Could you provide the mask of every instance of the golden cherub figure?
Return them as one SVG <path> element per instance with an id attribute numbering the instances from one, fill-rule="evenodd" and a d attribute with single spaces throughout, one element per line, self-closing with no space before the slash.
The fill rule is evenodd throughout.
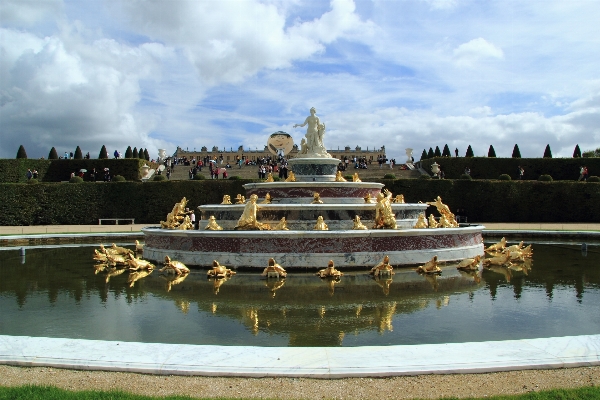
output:
<path id="1" fill-rule="evenodd" d="M 428 219 L 429 228 L 435 228 L 439 227 L 439 226 L 433 214 L 430 214 L 429 218 Z"/>
<path id="2" fill-rule="evenodd" d="M 417 221 L 414 227 L 416 229 L 422 229 L 427 228 L 427 221 L 424 213 L 420 213 L 418 217 Z"/>
<path id="3" fill-rule="evenodd" d="M 394 274 L 393 269 L 393 268 L 389 263 L 389 256 L 385 255 L 387 256 L 384 256 L 383 260 L 371 269 L 370 274 L 375 276 L 376 277 L 380 276 L 381 275 L 390 275 Z"/>
<path id="4" fill-rule="evenodd" d="M 294 173 L 293 171 L 289 171 L 288 173 L 288 177 L 286 178 L 285 182 L 296 182 L 296 178 Z"/>
<path id="5" fill-rule="evenodd" d="M 357 172 L 356 171 L 353 175 L 353 182 L 362 182 L 359 177 Z"/>
<path id="6" fill-rule="evenodd" d="M 222 203 L 220 204 L 225 205 L 232 204 L 231 201 L 231 199 L 229 195 L 224 195 L 223 198 Z"/>
<path id="7" fill-rule="evenodd" d="M 312 200 L 311 204 L 323 204 L 323 202 L 320 198 L 320 194 L 318 192 L 314 192 L 313 197 L 313 202 Z"/>
<path id="8" fill-rule="evenodd" d="M 347 182 L 347 180 L 342 176 L 342 172 L 338 170 L 336 173 L 335 181 L 338 182 Z"/>
<path id="9" fill-rule="evenodd" d="M 366 230 L 368 229 L 361 221 L 359 216 L 357 215 L 356 214 L 353 220 L 353 230 Z"/>
<path id="10" fill-rule="evenodd" d="M 400 194 L 399 195 L 395 195 L 397 196 L 393 199 L 393 203 L 405 203 L 404 195 Z"/>
<path id="11" fill-rule="evenodd" d="M 328 226 L 324 221 L 323 217 L 321 216 L 320 215 L 317 219 L 316 225 L 314 226 L 314 230 L 322 230 L 320 231 L 328 230 Z"/>
<path id="12" fill-rule="evenodd" d="M 236 199 L 235 197 L 236 203 L 234 204 L 245 204 L 245 196 L 241 195 L 242 194 L 237 194 Z"/>
<path id="13" fill-rule="evenodd" d="M 274 180 L 273 176 L 271 172 L 269 172 L 267 176 L 266 182 L 274 182 Z"/>
<path id="14" fill-rule="evenodd" d="M 272 200 L 272 198 L 270 194 L 271 193 L 266 193 L 264 200 L 260 203 L 263 204 L 270 204 Z"/>
<path id="15" fill-rule="evenodd" d="M 207 230 L 220 231 L 224 229 L 220 226 L 218 224 L 214 215 L 211 215 L 208 220 L 208 223 L 204 230 Z"/>
<path id="16" fill-rule="evenodd" d="M 275 226 L 274 230 L 289 230 L 287 226 L 287 222 L 285 218 L 286 217 L 282 217 L 278 224 Z"/>

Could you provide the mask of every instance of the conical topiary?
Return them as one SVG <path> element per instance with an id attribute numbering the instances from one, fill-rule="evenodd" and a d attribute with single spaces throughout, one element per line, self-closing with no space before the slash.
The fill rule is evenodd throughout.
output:
<path id="1" fill-rule="evenodd" d="M 493 145 L 490 145 L 488 152 L 488 157 L 496 157 L 495 149 L 494 149 Z"/>
<path id="2" fill-rule="evenodd" d="M 446 143 L 442 152 L 442 156 L 445 157 L 451 157 L 451 154 L 449 148 L 447 144 Z"/>
<path id="3" fill-rule="evenodd" d="M 149 154 L 146 147 L 144 150 L 144 156 L 145 160 L 150 161 L 150 160 Z"/>
<path id="4" fill-rule="evenodd" d="M 143 147 L 140 147 L 139 150 L 139 158 L 141 159 L 145 159 L 143 151 Z"/>
<path id="5" fill-rule="evenodd" d="M 442 155 L 442 154 L 438 146 L 436 146 L 434 153 L 435 157 L 441 157 Z"/>
<path id="6" fill-rule="evenodd" d="M 467 149 L 465 157 L 474 157 L 474 153 L 470 144 Z"/>
<path id="7" fill-rule="evenodd" d="M 48 159 L 53 160 L 58 159 L 58 155 L 56 150 L 55 147 L 52 147 L 49 153 L 48 158 Z"/>
<path id="8" fill-rule="evenodd" d="M 128 159 L 133 157 L 133 153 L 131 147 L 132 146 L 128 146 L 125 152 L 125 158 L 127 158 Z"/>
<path id="9" fill-rule="evenodd" d="M 83 159 L 82 151 L 81 150 L 79 146 L 77 146 L 74 155 L 74 159 Z"/>
<path id="10" fill-rule="evenodd" d="M 17 153 L 16 158 L 19 159 L 26 159 L 28 158 L 24 147 L 25 146 L 21 145 L 20 146 Z"/>
<path id="11" fill-rule="evenodd" d="M 423 151 L 421 155 L 421 160 L 423 160 L 427 159 L 427 152 L 424 148 Z"/>
<path id="12" fill-rule="evenodd" d="M 547 144 L 547 145 L 544 152 L 543 158 L 552 158 L 552 153 L 549 144 Z"/>
<path id="13" fill-rule="evenodd" d="M 575 147 L 573 154 L 573 158 L 580 158 L 582 157 L 580 148 L 578 144 Z"/>
<path id="14" fill-rule="evenodd" d="M 432 148 L 430 147 L 428 152 L 427 154 L 427 158 L 434 158 L 435 154 L 434 156 L 434 152 Z"/>
<path id="15" fill-rule="evenodd" d="M 133 151 L 132 152 L 132 158 L 136 159 L 139 158 L 139 154 L 137 148 L 138 147 L 134 147 Z"/>
<path id="16" fill-rule="evenodd" d="M 512 154 L 512 158 L 521 158 L 521 154 L 519 149 L 518 144 L 515 144 Z"/>
<path id="17" fill-rule="evenodd" d="M 100 151 L 98 159 L 108 159 L 108 155 L 107 150 L 105 146 L 106 145 L 103 145 Z"/>

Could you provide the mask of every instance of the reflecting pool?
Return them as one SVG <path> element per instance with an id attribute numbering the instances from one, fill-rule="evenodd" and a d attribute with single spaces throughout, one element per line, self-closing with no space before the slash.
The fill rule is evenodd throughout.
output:
<path id="1" fill-rule="evenodd" d="M 145 277 L 130 275 L 128 271 L 113 275 L 96 271 L 92 259 L 93 245 L 27 248 L 23 257 L 18 248 L 0 248 L 0 334 L 169 343 L 270 346 L 350 346 L 416 344 L 498 340 L 590 334 L 600 334 L 600 245 L 592 243 L 583 252 L 581 244 L 533 242 L 534 255 L 532 263 L 509 268 L 486 269 L 477 274 L 460 273 L 453 265 L 444 266 L 442 276 L 423 277 L 410 268 L 396 268 L 392 279 L 375 280 L 367 274 L 368 269 L 347 271 L 340 281 L 322 280 L 314 275 L 315 271 L 288 271 L 288 277 L 283 281 L 261 279 L 260 271 L 240 271 L 228 280 L 215 281 L 206 279 L 206 270 L 194 270 L 183 279 L 164 275 L 157 270 Z"/>

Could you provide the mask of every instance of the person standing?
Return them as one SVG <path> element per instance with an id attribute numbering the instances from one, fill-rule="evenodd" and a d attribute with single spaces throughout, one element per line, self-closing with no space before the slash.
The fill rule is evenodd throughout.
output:
<path id="1" fill-rule="evenodd" d="M 458 148 L 455 148 L 455 156 L 458 157 L 459 156 L 459 152 Z"/>
<path id="2" fill-rule="evenodd" d="M 524 175 L 524 169 L 519 164 L 518 169 L 519 175 L 519 179 L 522 180 Z"/>
<path id="3" fill-rule="evenodd" d="M 27 180 L 31 180 L 33 176 L 33 174 L 30 168 L 29 170 L 28 168 L 28 172 L 27 170 L 26 176 Z"/>

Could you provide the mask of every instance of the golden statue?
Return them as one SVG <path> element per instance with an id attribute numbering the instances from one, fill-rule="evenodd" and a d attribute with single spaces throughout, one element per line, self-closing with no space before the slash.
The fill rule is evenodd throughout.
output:
<path id="1" fill-rule="evenodd" d="M 232 204 L 231 201 L 231 199 L 229 195 L 224 195 L 223 198 L 222 203 L 220 204 L 224 205 L 228 205 Z"/>
<path id="2" fill-rule="evenodd" d="M 217 230 L 219 231 L 224 229 L 220 226 L 218 224 L 216 220 L 215 216 L 211 215 L 209 218 L 207 226 L 206 225 L 205 230 L 213 230 L 213 231 Z"/>
<path id="3" fill-rule="evenodd" d="M 128 254 L 126 257 L 126 261 L 129 267 L 129 270 L 135 271 L 140 270 L 152 270 L 156 267 L 153 264 L 146 260 L 141 259 L 139 258 L 135 258 L 132 254 Z"/>
<path id="4" fill-rule="evenodd" d="M 505 237 L 502 237 L 500 241 L 500 242 L 490 245 L 489 247 L 485 249 L 485 252 L 491 253 L 494 252 L 501 252 L 506 246 L 507 241 Z"/>
<path id="5" fill-rule="evenodd" d="M 429 228 L 437 228 L 441 225 L 439 224 L 438 224 L 433 214 L 430 214 L 429 219 L 428 217 L 428 222 Z"/>
<path id="6" fill-rule="evenodd" d="M 373 203 L 373 201 L 370 193 L 366 193 L 368 194 L 363 198 L 366 204 L 367 203 Z"/>
<path id="7" fill-rule="evenodd" d="M 441 270 L 438 265 L 437 255 L 436 257 L 435 255 L 432 259 L 423 265 L 418 267 L 416 270 L 418 273 L 431 274 L 441 274 Z"/>
<path id="8" fill-rule="evenodd" d="M 343 276 L 343 273 L 335 269 L 334 264 L 334 263 L 331 259 L 328 264 L 327 268 L 320 270 L 315 274 L 321 278 L 326 278 L 330 277 L 337 278 Z"/>
<path id="9" fill-rule="evenodd" d="M 342 172 L 338 170 L 336 173 L 335 182 L 347 182 L 347 180 L 342 176 Z"/>
<path id="10" fill-rule="evenodd" d="M 368 229 L 361 221 L 359 216 L 357 215 L 356 214 L 353 220 L 353 230 L 366 230 Z"/>
<path id="11" fill-rule="evenodd" d="M 117 266 L 127 266 L 128 264 L 125 258 L 126 257 L 122 255 L 106 253 L 107 264 L 114 267 Z"/>
<path id="12" fill-rule="evenodd" d="M 517 251 L 521 251 L 522 247 L 523 248 L 524 243 L 522 240 L 519 244 L 513 245 L 510 246 L 505 249 L 506 250 L 513 252 Z"/>
<path id="13" fill-rule="evenodd" d="M 393 199 L 393 203 L 405 203 L 404 195 L 400 194 Z"/>
<path id="14" fill-rule="evenodd" d="M 375 221 L 374 228 L 377 229 L 397 229 L 395 215 L 392 211 L 391 204 L 390 200 L 392 195 L 386 188 L 382 194 L 382 192 L 378 193 L 377 198 Z"/>
<path id="15" fill-rule="evenodd" d="M 394 275 L 393 268 L 389 263 L 389 256 L 386 255 L 380 263 L 379 263 L 370 270 L 370 274 L 376 276 L 374 277 L 378 277 L 381 275 Z"/>
<path id="16" fill-rule="evenodd" d="M 209 277 L 220 278 L 231 277 L 231 276 L 236 274 L 236 272 L 231 270 L 224 266 L 222 266 L 215 260 L 213 260 L 212 267 L 212 269 L 207 272 L 207 276 Z"/>
<path id="17" fill-rule="evenodd" d="M 166 221 L 160 221 L 161 229 L 178 229 L 184 219 L 184 216 L 190 213 L 186 211 L 187 200 L 184 196 L 180 202 L 175 204 L 171 212 L 167 214 Z"/>
<path id="18" fill-rule="evenodd" d="M 175 228 L 175 229 L 182 230 L 191 230 L 194 228 L 189 215 L 186 215 L 180 225 Z"/>
<path id="19" fill-rule="evenodd" d="M 190 272 L 189 268 L 179 261 L 171 260 L 169 256 L 165 256 L 164 263 L 164 267 L 159 270 L 160 272 L 173 273 L 179 275 L 186 274 Z"/>
<path id="20" fill-rule="evenodd" d="M 286 178 L 285 182 L 296 182 L 296 178 L 294 173 L 293 171 L 289 171 L 288 173 L 288 177 Z"/>
<path id="21" fill-rule="evenodd" d="M 245 204 L 245 196 L 241 195 L 242 194 L 237 194 L 236 199 L 235 197 L 236 203 L 234 204 Z"/>
<path id="22" fill-rule="evenodd" d="M 143 249 L 144 245 L 142 244 L 137 240 L 135 240 L 135 248 L 136 252 L 143 252 Z"/>
<path id="23" fill-rule="evenodd" d="M 320 194 L 318 192 L 314 192 L 313 197 L 313 202 L 312 200 L 311 204 L 323 204 L 323 202 L 320 198 Z"/>
<path id="24" fill-rule="evenodd" d="M 269 172 L 267 176 L 266 182 L 274 182 L 274 180 L 273 176 L 271 172 Z"/>
<path id="25" fill-rule="evenodd" d="M 258 222 L 256 215 L 260 209 L 256 203 L 259 197 L 255 194 L 252 194 L 249 199 L 244 209 L 243 213 L 239 219 L 237 224 L 234 230 L 268 230 L 268 226 L 266 226 Z"/>
<path id="26" fill-rule="evenodd" d="M 123 247 L 118 246 L 114 243 L 112 243 L 111 248 L 112 252 L 113 250 L 115 254 L 125 255 L 135 253 L 131 250 Z"/>
<path id="27" fill-rule="evenodd" d="M 494 257 L 489 258 L 485 258 L 483 261 L 483 265 L 485 266 L 489 266 L 493 265 L 498 266 L 507 266 L 511 264 L 510 260 L 511 258 L 510 252 L 506 253 L 502 253 L 501 255 Z"/>
<path id="28" fill-rule="evenodd" d="M 440 215 L 440 219 L 438 227 L 445 228 L 449 228 L 456 227 L 455 223 L 452 223 L 454 222 L 448 220 L 446 216 L 442 215 L 441 217 Z"/>
<path id="29" fill-rule="evenodd" d="M 268 261 L 268 265 L 263 271 L 261 275 L 262 276 L 270 277 L 269 276 L 269 274 L 273 274 L 273 273 L 277 275 L 277 278 L 285 278 L 287 275 L 286 271 L 279 264 L 278 265 L 272 257 Z"/>
<path id="30" fill-rule="evenodd" d="M 324 221 L 322 216 L 318 216 L 316 223 L 313 229 L 314 230 L 318 230 L 323 231 L 328 230 L 328 226 Z"/>
<path id="31" fill-rule="evenodd" d="M 272 200 L 272 198 L 270 194 L 271 193 L 267 193 L 265 196 L 264 200 L 260 203 L 263 204 L 270 204 Z"/>
<path id="32" fill-rule="evenodd" d="M 102 263 L 106 263 L 107 261 L 107 257 L 105 252 L 98 251 L 97 249 L 94 249 L 94 252 L 93 259 L 98 262 Z"/>
<path id="33" fill-rule="evenodd" d="M 476 271 L 479 269 L 479 265 L 481 261 L 481 257 L 482 256 L 478 255 L 473 258 L 468 258 L 463 260 L 458 264 L 456 268 L 459 270 L 466 271 Z"/>
<path id="34" fill-rule="evenodd" d="M 286 217 L 282 217 L 278 224 L 277 224 L 273 230 L 289 230 L 287 226 L 287 222 L 285 218 Z"/>
<path id="35" fill-rule="evenodd" d="M 357 172 L 356 171 L 353 175 L 353 182 L 362 182 L 359 177 Z"/>
<path id="36" fill-rule="evenodd" d="M 422 229 L 427 228 L 427 221 L 424 213 L 420 213 L 418 217 L 417 221 L 414 227 L 414 229 Z"/>
<path id="37" fill-rule="evenodd" d="M 442 203 L 442 200 L 440 196 L 437 196 L 436 200 L 432 202 L 426 202 L 426 204 L 430 205 L 434 205 L 437 209 L 441 216 L 444 216 L 445 218 L 451 226 L 452 227 L 457 227 L 459 226 L 457 222 L 456 221 L 455 216 L 454 214 L 450 212 L 450 210 L 448 206 Z"/>

